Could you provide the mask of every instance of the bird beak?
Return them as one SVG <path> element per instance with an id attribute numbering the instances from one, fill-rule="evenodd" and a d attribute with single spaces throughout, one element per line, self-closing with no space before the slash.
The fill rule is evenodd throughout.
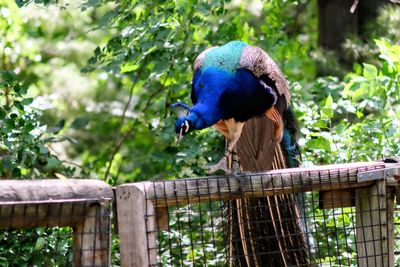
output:
<path id="1" fill-rule="evenodd" d="M 184 137 L 183 136 L 182 134 L 177 134 L 176 137 L 176 144 L 179 144 L 180 140 Z"/>
<path id="2" fill-rule="evenodd" d="M 180 141 L 183 137 L 183 129 L 181 129 L 179 134 L 176 135 L 176 144 L 179 144 Z"/>

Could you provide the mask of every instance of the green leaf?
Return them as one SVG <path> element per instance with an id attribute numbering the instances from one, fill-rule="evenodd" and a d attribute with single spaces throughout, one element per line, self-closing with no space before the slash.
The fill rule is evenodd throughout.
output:
<path id="1" fill-rule="evenodd" d="M 363 76 L 368 79 L 372 79 L 378 76 L 378 71 L 376 67 L 374 65 L 366 63 L 363 63 L 364 70 L 363 71 Z"/>
<path id="2" fill-rule="evenodd" d="M 43 155 L 47 155 L 49 153 L 49 149 L 43 145 L 41 144 L 40 144 L 37 146 L 39 150 L 39 153 Z"/>
<path id="3" fill-rule="evenodd" d="M 54 127 L 48 129 L 47 132 L 55 134 L 57 134 L 64 128 L 65 124 L 65 119 L 61 119 L 61 120 L 57 122 L 54 126 Z"/>
<path id="4" fill-rule="evenodd" d="M 353 69 L 356 74 L 358 75 L 362 75 L 363 71 L 363 69 L 361 65 L 357 63 L 354 63 L 353 65 Z"/>
<path id="5" fill-rule="evenodd" d="M 80 117 L 76 119 L 75 119 L 71 125 L 70 128 L 75 129 L 81 129 L 85 128 L 88 124 L 89 123 L 89 119 L 85 117 Z"/>
<path id="6" fill-rule="evenodd" d="M 327 116 L 329 119 L 333 117 L 334 112 L 332 108 L 333 100 L 331 95 L 329 94 L 326 100 L 325 105 L 321 110 L 323 114 Z"/>
<path id="7" fill-rule="evenodd" d="M 47 159 L 47 163 L 45 167 L 47 169 L 52 169 L 57 168 L 60 164 L 61 162 L 57 159 L 53 157 L 48 157 Z"/>
<path id="8" fill-rule="evenodd" d="M 312 125 L 313 128 L 327 128 L 327 121 L 323 119 L 320 119 L 318 120 L 313 124 Z"/>
<path id="9" fill-rule="evenodd" d="M 36 242 L 34 249 L 35 251 L 39 251 L 43 249 L 45 245 L 46 241 L 43 237 L 39 237 Z"/>
<path id="10" fill-rule="evenodd" d="M 321 136 L 317 137 L 319 138 L 314 138 L 306 142 L 306 147 L 311 150 L 319 149 L 324 150 L 330 151 L 330 141 L 327 139 Z"/>
<path id="11" fill-rule="evenodd" d="M 24 83 L 23 83 L 20 88 L 20 91 L 19 91 L 21 95 L 23 95 L 27 93 L 29 86 L 28 84 Z"/>
<path id="12" fill-rule="evenodd" d="M 16 80 L 16 75 L 13 71 L 5 70 L 3 71 L 1 71 L 1 75 L 2 81 L 0 84 L 0 86 L 8 85 Z"/>
<path id="13" fill-rule="evenodd" d="M 1 107 L 0 108 L 0 120 L 1 120 L 5 119 L 6 115 L 6 114 L 5 110 Z"/>
<path id="14" fill-rule="evenodd" d="M 32 103 L 33 102 L 33 98 L 27 98 L 23 99 L 20 103 L 23 105 L 28 105 Z"/>

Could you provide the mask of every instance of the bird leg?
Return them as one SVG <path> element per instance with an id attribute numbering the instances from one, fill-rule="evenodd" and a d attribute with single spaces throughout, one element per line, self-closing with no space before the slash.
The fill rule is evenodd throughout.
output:
<path id="1" fill-rule="evenodd" d="M 241 168 L 239 162 L 239 158 L 237 152 L 237 147 L 235 146 L 231 154 L 232 156 L 232 166 L 231 170 L 232 174 L 239 174 L 237 173 L 241 172 Z"/>
<path id="2" fill-rule="evenodd" d="M 240 168 L 238 159 L 237 154 L 236 144 L 240 138 L 241 134 L 244 124 L 243 122 L 237 122 L 233 119 L 225 120 L 226 127 L 229 133 L 228 146 L 226 151 L 224 155 L 217 164 L 208 166 L 207 170 L 208 174 L 212 174 L 218 170 L 222 170 L 226 173 L 236 173 L 240 172 Z M 228 167 L 228 159 L 232 154 L 232 171 Z"/>

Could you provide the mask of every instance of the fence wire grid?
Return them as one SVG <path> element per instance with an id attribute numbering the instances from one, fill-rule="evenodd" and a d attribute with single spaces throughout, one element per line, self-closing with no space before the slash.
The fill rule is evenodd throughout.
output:
<path id="1" fill-rule="evenodd" d="M 0 249 L 0 266 L 105 266 L 109 266 L 110 232 L 111 201 L 81 200 L 50 200 L 36 201 L 22 201 L 0 202 Z"/>
<path id="2" fill-rule="evenodd" d="M 382 165 L 369 166 L 295 172 L 258 174 L 153 182 L 146 186 L 146 197 L 156 208 L 149 208 L 146 217 L 154 219 L 154 226 L 147 225 L 148 244 L 155 244 L 155 247 L 148 245 L 149 257 L 152 266 L 389 266 L 396 260 L 387 253 L 395 236 L 388 236 L 390 228 L 400 224 L 397 219 L 393 223 L 393 194 L 386 186 L 386 180 L 377 180 L 359 184 L 356 175 L 361 172 L 383 169 Z"/>

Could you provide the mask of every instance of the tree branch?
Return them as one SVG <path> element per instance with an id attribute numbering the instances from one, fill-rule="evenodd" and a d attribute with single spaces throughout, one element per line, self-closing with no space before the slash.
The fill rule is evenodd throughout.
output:
<path id="1" fill-rule="evenodd" d="M 111 167 L 116 155 L 124 142 L 129 135 L 133 130 L 133 126 L 131 126 L 125 134 L 121 136 L 121 130 L 125 122 L 126 116 L 127 111 L 131 103 L 133 96 L 133 92 L 134 88 L 146 65 L 147 59 L 146 57 L 145 59 L 141 65 L 134 80 L 133 80 L 131 88 L 129 93 L 129 97 L 122 114 L 121 117 L 117 135 L 117 141 L 111 154 L 109 160 L 109 164 L 107 167 L 103 180 L 106 182 L 110 173 Z"/>
<path id="2" fill-rule="evenodd" d="M 128 131 L 124 133 L 117 142 L 114 148 L 110 157 L 109 164 L 107 167 L 104 177 L 104 181 L 106 181 L 109 175 L 113 161 L 114 161 L 116 155 L 120 149 L 122 145 L 126 139 L 132 132 L 134 128 L 133 124 L 128 130 Z"/>

